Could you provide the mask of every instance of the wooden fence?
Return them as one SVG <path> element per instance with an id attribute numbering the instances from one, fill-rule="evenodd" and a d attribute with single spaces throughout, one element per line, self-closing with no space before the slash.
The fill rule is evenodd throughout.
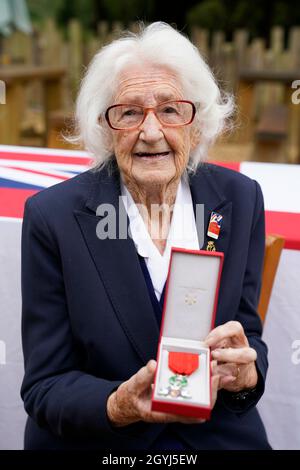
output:
<path id="1" fill-rule="evenodd" d="M 111 25 L 103 21 L 99 23 L 97 34 L 84 31 L 78 20 L 72 20 L 62 32 L 50 17 L 42 26 L 35 27 L 33 36 L 29 36 L 17 31 L 7 38 L 2 38 L 0 65 L 14 64 L 67 66 L 68 72 L 75 87 L 75 91 L 84 68 L 89 62 L 95 52 L 119 33 L 124 27 L 120 22 Z M 264 39 L 258 38 L 251 38 L 249 33 L 245 30 L 238 30 L 234 32 L 231 42 L 226 41 L 224 33 L 220 31 L 211 32 L 195 27 L 191 30 L 191 38 L 209 63 L 214 69 L 218 77 L 224 81 L 224 86 L 231 89 L 237 79 L 237 71 L 241 68 L 280 70 L 300 70 L 300 27 L 295 27 L 288 32 L 287 39 L 285 30 L 281 27 L 272 28 L 268 42 Z M 139 27 L 137 23 L 133 23 L 127 28 L 133 31 L 137 31 Z"/>
<path id="2" fill-rule="evenodd" d="M 281 27 L 274 27 L 270 32 L 269 41 L 259 38 L 251 38 L 248 32 L 244 30 L 235 31 L 230 42 L 226 41 L 224 32 L 218 31 L 212 33 L 195 27 L 191 32 L 191 38 L 212 68 L 223 89 L 237 93 L 237 101 L 243 108 L 239 116 L 239 121 L 248 121 L 245 128 L 245 122 L 238 128 L 243 130 L 230 137 L 233 142 L 248 142 L 255 137 L 255 127 L 263 113 L 270 105 L 284 105 L 290 107 L 291 83 L 281 79 L 272 79 L 280 72 L 289 73 L 290 78 L 300 79 L 300 27 L 293 28 L 288 33 Z M 125 29 L 120 22 L 110 25 L 106 22 L 100 22 L 96 33 L 84 31 L 78 20 L 72 20 L 63 31 L 58 28 L 52 19 L 48 19 L 43 26 L 35 27 L 34 34 L 30 37 L 17 31 L 9 37 L 1 39 L 0 74 L 15 64 L 33 67 L 33 84 L 26 82 L 26 99 L 32 109 L 42 102 L 43 86 L 39 80 L 34 80 L 36 76 L 36 67 L 52 67 L 58 69 L 64 68 L 66 73 L 61 81 L 62 91 L 61 110 L 71 110 L 85 68 L 97 50 L 117 36 L 120 30 Z M 289 136 L 288 140 L 293 140 L 293 145 L 300 146 L 296 134 L 300 132 L 298 110 L 291 113 L 293 122 L 288 124 L 289 128 L 294 128 L 294 137 Z M 271 76 L 269 81 L 266 77 L 249 80 L 248 75 L 254 72 L 268 71 Z M 138 30 L 138 24 L 134 23 L 128 28 L 133 31 Z M 288 158 L 295 161 L 299 156 Z M 40 131 L 45 132 L 46 127 Z M 250 87 L 252 93 L 248 93 Z M 23 125 L 26 129 L 26 121 Z"/>

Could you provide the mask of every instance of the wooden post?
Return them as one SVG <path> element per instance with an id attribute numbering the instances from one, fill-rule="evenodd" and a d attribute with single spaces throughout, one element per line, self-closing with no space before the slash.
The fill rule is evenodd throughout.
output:
<path id="1" fill-rule="evenodd" d="M 290 150 L 289 155 L 289 162 L 296 163 L 300 164 L 300 104 L 292 103 L 292 95 L 295 90 L 292 86 L 291 82 L 288 90 L 287 90 L 290 113 L 290 133 L 289 146 Z M 295 27 L 291 29 L 289 39 L 289 44 L 291 68 L 293 70 L 297 70 L 297 79 L 300 79 L 300 27 Z"/>
<path id="2" fill-rule="evenodd" d="M 300 70 L 300 27 L 295 27 L 290 30 L 288 46 L 289 46 L 290 55 L 291 59 L 291 68 L 295 70 Z"/>
<path id="3" fill-rule="evenodd" d="M 266 44 L 265 40 L 260 38 L 255 38 L 252 42 L 250 46 L 249 57 L 249 68 L 257 70 L 263 70 L 265 65 L 266 48 Z M 265 105 L 266 98 L 268 93 L 267 85 L 263 83 L 259 83 L 254 85 L 254 90 L 252 108 L 251 120 L 256 121 Z"/>
<path id="4" fill-rule="evenodd" d="M 237 108 L 236 129 L 232 140 L 236 142 L 245 144 L 249 142 L 253 137 L 253 120 L 252 116 L 253 112 L 254 90 L 254 85 L 246 80 L 240 79 L 238 83 L 237 92 Z"/>
<path id="5" fill-rule="evenodd" d="M 118 38 L 121 32 L 122 31 L 124 30 L 124 26 L 122 22 L 118 21 L 114 21 L 112 25 L 112 39 Z"/>
<path id="6" fill-rule="evenodd" d="M 233 38 L 235 54 L 236 62 L 236 69 L 237 71 L 244 67 L 246 67 L 247 63 L 248 44 L 249 38 L 249 33 L 247 30 L 239 29 L 234 32 Z"/>
<path id="7" fill-rule="evenodd" d="M 275 56 L 280 58 L 281 55 L 284 49 L 284 30 L 281 26 L 276 26 L 271 29 L 271 48 Z"/>
<path id="8" fill-rule="evenodd" d="M 1 144 L 12 145 L 17 145 L 20 141 L 19 137 L 21 125 L 21 120 L 24 115 L 24 102 L 23 98 L 24 96 L 21 82 L 15 82 L 6 85 L 6 104 L 0 105 L 0 140 Z"/>
<path id="9" fill-rule="evenodd" d="M 300 104 L 296 104 L 292 102 L 292 95 L 295 90 L 288 86 L 286 89 L 286 99 L 288 103 L 289 111 L 289 130 L 287 146 L 288 160 L 291 164 L 292 163 L 300 164 Z"/>
<path id="10" fill-rule="evenodd" d="M 15 31 L 9 36 L 3 39 L 3 43 L 4 43 L 3 47 L 5 52 L 9 57 L 9 62 L 16 64 L 28 64 L 28 65 L 33 63 L 33 51 L 32 36 L 19 31 Z"/>
<path id="11" fill-rule="evenodd" d="M 41 52 L 41 65 L 48 66 L 59 66 L 64 65 L 62 62 L 62 38 L 60 33 L 57 28 L 53 18 L 49 17 L 44 23 L 42 31 L 40 31 L 39 39 Z"/>
<path id="12" fill-rule="evenodd" d="M 102 45 L 106 43 L 109 33 L 109 26 L 107 21 L 100 21 L 97 26 L 97 30 L 99 39 Z"/>
<path id="13" fill-rule="evenodd" d="M 271 28 L 271 50 L 272 64 L 269 66 L 272 67 L 272 70 L 282 70 L 283 66 L 284 39 L 284 28 L 278 26 Z M 269 102 L 276 103 L 283 103 L 284 97 L 284 86 L 280 83 L 268 85 L 269 95 Z"/>
<path id="14" fill-rule="evenodd" d="M 251 69 L 263 69 L 264 67 L 265 45 L 265 40 L 260 38 L 255 38 L 252 42 L 250 46 L 250 50 L 249 65 Z"/>
<path id="15" fill-rule="evenodd" d="M 213 33 L 212 39 L 211 58 L 211 62 L 214 68 L 222 69 L 223 60 L 222 53 L 222 48 L 225 41 L 225 35 L 223 31 L 217 31 Z"/>
<path id="16" fill-rule="evenodd" d="M 209 59 L 209 33 L 207 30 L 194 26 L 192 29 L 191 37 L 193 42 L 199 50 L 202 56 L 207 60 Z"/>
<path id="17" fill-rule="evenodd" d="M 59 110 L 63 109 L 62 102 L 62 83 L 61 78 L 53 78 L 55 79 L 45 80 L 44 93 L 44 105 L 45 125 L 46 129 L 45 140 L 45 146 L 47 143 L 47 137 L 49 133 L 49 123 L 50 115 L 52 111 L 56 112 Z"/>
<path id="18" fill-rule="evenodd" d="M 232 93 L 236 86 L 236 74 L 235 57 L 234 50 L 232 42 L 227 42 L 223 44 L 222 52 L 223 60 L 222 75 L 223 87 L 227 91 Z"/>
<path id="19" fill-rule="evenodd" d="M 61 68 L 45 67 L 32 67 L 31 66 L 13 66 L 2 69 L 1 78 L 6 83 L 6 104 L 0 106 L 0 139 L 1 143 L 19 145 L 20 143 L 20 135 L 21 125 L 24 119 L 24 113 L 26 89 L 33 81 L 40 81 L 44 87 L 44 105 L 43 109 L 45 116 L 45 121 L 47 123 L 49 112 L 56 108 L 61 109 L 61 99 L 62 97 L 61 84 L 62 77 L 64 76 L 65 70 Z"/>
<path id="20" fill-rule="evenodd" d="M 84 64 L 87 65 L 92 59 L 96 53 L 100 50 L 101 46 L 100 39 L 99 41 L 98 37 L 92 36 L 86 41 L 87 43 L 85 47 L 84 60 Z"/>
<path id="21" fill-rule="evenodd" d="M 69 40 L 69 62 L 71 81 L 71 85 L 74 98 L 77 93 L 82 73 L 83 65 L 83 53 L 82 34 L 82 30 L 81 25 L 78 20 L 74 19 L 70 21 L 68 26 Z"/>

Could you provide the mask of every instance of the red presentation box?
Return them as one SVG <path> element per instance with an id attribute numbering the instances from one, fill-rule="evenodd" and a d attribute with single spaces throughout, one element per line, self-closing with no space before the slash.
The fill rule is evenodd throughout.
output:
<path id="1" fill-rule="evenodd" d="M 163 312 L 163 316 L 157 358 L 157 367 L 152 396 L 152 410 L 157 411 L 194 417 L 209 419 L 211 412 L 211 384 L 210 349 L 205 346 L 204 341 L 210 330 L 214 328 L 218 294 L 223 263 L 223 253 L 219 252 L 173 248 L 172 249 Z M 198 356 L 199 366 L 189 375 L 175 373 L 169 367 L 169 352 L 193 353 Z"/>

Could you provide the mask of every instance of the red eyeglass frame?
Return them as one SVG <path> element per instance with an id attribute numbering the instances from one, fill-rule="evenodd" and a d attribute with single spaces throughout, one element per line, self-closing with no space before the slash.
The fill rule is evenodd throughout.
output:
<path id="1" fill-rule="evenodd" d="M 141 105 L 130 103 L 121 103 L 113 105 L 108 108 L 105 113 L 105 118 L 110 128 L 114 130 L 132 130 L 137 128 L 142 125 L 145 120 L 147 115 L 150 111 L 154 111 L 155 115 L 161 124 L 166 127 L 179 127 L 188 125 L 192 123 L 194 119 L 196 112 L 196 107 L 194 103 L 188 100 L 168 100 L 170 101 L 163 102 L 158 105 L 154 107 L 145 107 Z M 159 117 L 155 113 L 155 109 L 159 106 L 170 103 L 175 103 L 173 102 L 180 103 L 188 103 L 192 105 L 193 112 L 190 121 L 184 124 L 165 124 L 160 121 Z M 142 121 L 138 125 L 130 127 L 124 128 L 117 128 L 112 126 L 109 119 L 109 111 L 114 108 L 121 106 L 137 106 L 144 109 L 144 115 Z"/>

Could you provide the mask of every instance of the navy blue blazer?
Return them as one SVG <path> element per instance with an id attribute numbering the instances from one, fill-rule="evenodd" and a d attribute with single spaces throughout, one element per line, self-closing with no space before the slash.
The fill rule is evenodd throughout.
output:
<path id="1" fill-rule="evenodd" d="M 159 335 L 159 328 L 135 247 L 131 238 L 99 240 L 95 230 L 101 217 L 96 214 L 97 207 L 103 203 L 113 204 L 117 212 L 120 188 L 118 171 L 90 171 L 42 191 L 27 200 L 25 208 L 22 237 L 22 331 L 25 371 L 21 392 L 25 408 L 29 416 L 25 432 L 25 449 L 148 449 L 165 429 L 166 424 L 135 423 L 123 428 L 113 428 L 107 418 L 106 403 L 109 395 L 124 381 L 128 379 L 152 358 L 156 358 Z M 216 326 L 234 319 L 242 323 L 250 344 L 257 352 L 258 385 L 255 392 L 244 400 L 235 400 L 237 395 L 221 390 L 210 421 L 203 424 L 186 425 L 177 423 L 167 425 L 171 432 L 193 449 L 270 449 L 263 425 L 255 406 L 263 392 L 267 368 L 267 348 L 261 338 L 262 326 L 256 310 L 260 289 L 260 281 L 264 250 L 264 214 L 263 199 L 259 185 L 254 181 L 236 172 L 210 164 L 203 164 L 190 180 L 193 204 L 205 204 L 205 228 L 212 210 L 223 215 L 221 236 L 216 243 L 217 250 L 224 252 L 224 264 L 220 288 L 216 320 Z"/>

